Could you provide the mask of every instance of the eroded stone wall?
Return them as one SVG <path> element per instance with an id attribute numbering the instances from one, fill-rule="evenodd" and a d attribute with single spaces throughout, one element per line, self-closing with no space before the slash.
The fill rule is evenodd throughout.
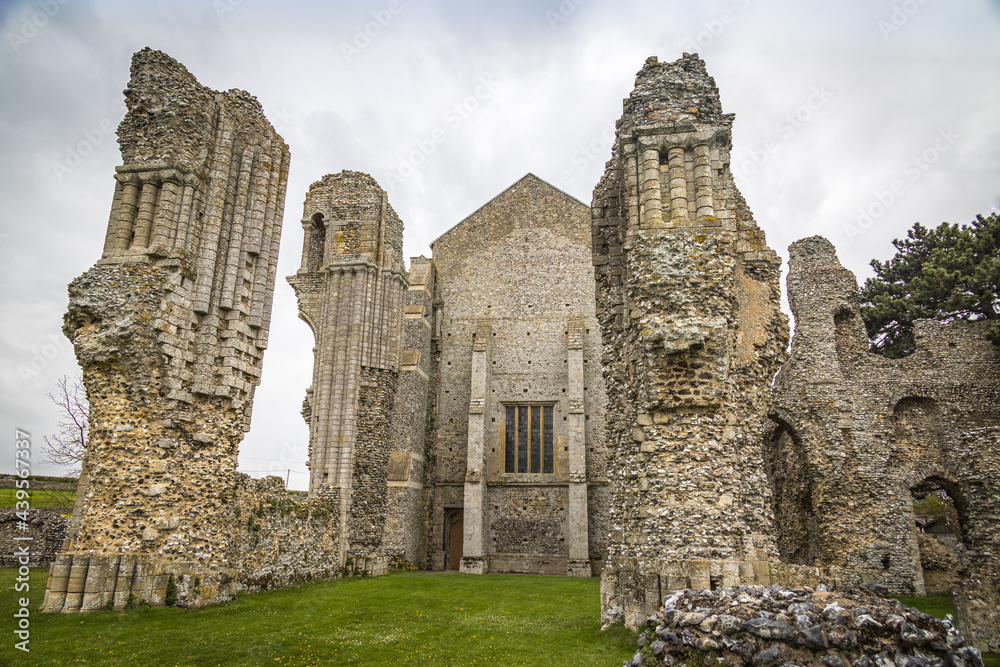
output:
<path id="1" fill-rule="evenodd" d="M 256 480 L 238 473 L 234 498 L 229 513 L 230 536 L 228 559 L 236 571 L 239 587 L 250 592 L 282 587 L 312 581 L 328 580 L 346 574 L 338 560 L 339 546 L 339 496 L 333 488 L 306 498 L 289 494 L 280 478 L 272 477 Z"/>
<path id="2" fill-rule="evenodd" d="M 204 588 L 198 597 L 180 596 L 178 604 L 200 604 L 228 599 L 234 587 L 234 571 L 227 555 L 229 505 L 234 494 L 237 446 L 249 424 L 254 390 L 259 381 L 268 328 L 290 151 L 265 118 L 258 100 L 243 91 L 216 92 L 201 86 L 184 67 L 165 54 L 147 49 L 134 54 L 126 96 L 127 112 L 117 131 L 124 164 L 117 168 L 115 189 L 102 260 L 69 285 L 70 303 L 63 330 L 73 342 L 90 405 L 89 434 L 74 519 L 67 544 L 52 569 L 43 609 L 69 611 L 124 605 L 128 599 L 160 603 L 169 577 L 196 576 Z"/>
<path id="3" fill-rule="evenodd" d="M 60 514 L 66 509 L 33 508 L 27 511 L 27 518 L 22 520 L 17 515 L 24 512 L 11 507 L 0 509 L 0 567 L 17 567 L 21 565 L 29 565 L 33 567 L 46 567 L 51 565 L 61 548 L 67 533 L 69 518 Z M 26 548 L 27 556 L 23 555 Z M 32 488 L 38 489 L 39 485 Z"/>
<path id="4" fill-rule="evenodd" d="M 313 384 L 307 391 L 303 412 L 310 429 L 309 460 L 311 493 L 321 493 L 327 486 L 337 490 L 341 505 L 339 515 L 340 565 L 364 563 L 363 572 L 376 575 L 386 571 L 387 557 L 383 544 L 389 500 L 388 477 L 395 398 L 399 379 L 407 276 L 402 256 L 402 222 L 389 204 L 384 190 L 367 174 L 345 171 L 313 183 L 306 197 L 302 222 L 304 233 L 301 269 L 288 279 L 297 294 L 300 317 L 310 325 L 316 339 Z"/>
<path id="5" fill-rule="evenodd" d="M 789 360 L 776 378 L 767 451 L 769 471 L 774 489 L 779 548 L 785 561 L 803 563 L 821 562 L 850 571 L 863 571 L 865 578 L 896 593 L 923 593 L 925 586 L 910 487 L 928 479 L 945 486 L 958 511 L 964 545 L 956 595 L 956 615 L 974 644 L 996 648 L 1000 645 L 1000 414 L 1000 355 L 985 339 L 986 323 L 918 321 L 915 329 L 916 353 L 894 361 L 868 352 L 868 339 L 859 313 L 857 280 L 837 259 L 833 245 L 821 237 L 811 237 L 791 245 L 787 293 L 797 323 Z"/>
<path id="6" fill-rule="evenodd" d="M 400 376 L 390 425 L 391 431 L 388 475 L 389 509 L 387 514 L 385 547 L 390 561 L 402 566 L 417 567 L 426 562 L 426 547 L 425 480 L 427 423 L 431 416 L 428 409 L 429 386 L 432 371 L 433 297 L 436 286 L 436 272 L 430 259 L 422 256 L 411 258 L 408 288 L 405 295 L 405 307 Z"/>
<path id="7" fill-rule="evenodd" d="M 768 246 L 734 183 L 729 166 L 733 115 L 723 114 L 717 88 L 699 57 L 687 55 L 672 64 L 648 59 L 624 108 L 610 162 L 593 199 L 593 252 L 607 394 L 610 497 L 608 560 L 602 579 L 602 612 L 605 623 L 624 621 L 634 628 L 658 608 L 664 593 L 675 588 L 712 588 L 747 583 L 770 583 L 776 552 L 761 440 L 768 384 L 784 359 L 788 337 L 786 317 L 779 311 L 779 258 Z"/>

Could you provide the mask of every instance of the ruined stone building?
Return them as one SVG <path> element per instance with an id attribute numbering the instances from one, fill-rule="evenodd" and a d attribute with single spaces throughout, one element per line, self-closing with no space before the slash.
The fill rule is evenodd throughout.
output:
<path id="1" fill-rule="evenodd" d="M 70 532 L 51 569 L 43 609 L 49 611 L 85 611 L 143 601 L 163 605 L 170 589 L 178 604 L 196 606 L 230 599 L 237 586 L 283 585 L 294 578 L 330 576 L 330 529 L 322 521 L 328 514 L 322 498 L 287 514 L 267 483 L 252 482 L 236 472 L 238 445 L 250 423 L 252 401 L 267 340 L 290 154 L 287 146 L 264 117 L 258 100 L 243 91 L 216 92 L 200 85 L 182 65 L 163 53 L 146 49 L 134 55 L 126 96 L 127 112 L 117 131 L 124 164 L 118 166 L 103 255 L 95 266 L 71 283 L 64 332 L 73 342 L 90 405 L 89 435 Z M 273 519 L 263 531 L 257 517 Z"/>
<path id="2" fill-rule="evenodd" d="M 307 194 L 303 223 L 304 237 L 301 270 L 289 279 L 298 297 L 300 317 L 311 326 L 316 340 L 313 384 L 307 392 L 303 413 L 310 427 L 310 491 L 328 487 L 339 505 L 336 521 L 340 525 L 339 563 L 360 561 L 362 571 L 373 575 L 385 571 L 385 559 L 381 547 L 387 504 L 386 481 L 390 433 L 389 422 L 397 391 L 403 318 L 404 293 L 408 285 L 402 255 L 402 222 L 388 203 L 386 194 L 369 175 L 346 172 L 314 183 Z"/>
<path id="3" fill-rule="evenodd" d="M 923 594 L 925 586 L 910 489 L 926 479 L 941 483 L 955 501 L 965 548 L 955 592 L 957 614 L 971 640 L 983 645 L 1000 641 L 1000 356 L 985 338 L 987 323 L 916 321 L 917 351 L 898 361 L 868 353 L 868 339 L 859 313 L 857 280 L 837 259 L 833 245 L 820 236 L 797 241 L 790 249 L 788 295 L 796 323 L 791 355 L 775 381 L 766 453 L 776 512 L 776 541 L 782 559 L 793 564 L 821 563 L 856 572 L 898 594 Z"/>
<path id="4" fill-rule="evenodd" d="M 787 322 L 779 307 L 780 258 L 769 248 L 733 180 L 730 165 L 732 114 L 723 114 L 717 88 L 699 58 L 687 55 L 673 64 L 647 60 L 624 107 L 610 161 L 593 197 L 594 260 L 598 289 L 598 317 L 603 334 L 605 375 L 610 398 L 607 409 L 611 488 L 609 553 L 602 583 L 602 610 L 606 623 L 621 620 L 634 627 L 657 608 L 665 593 L 679 588 L 713 588 L 743 583 L 771 583 L 775 549 L 760 435 L 768 385 L 785 357 Z"/>
<path id="5" fill-rule="evenodd" d="M 465 572 L 523 572 L 590 576 L 603 559 L 607 484 L 604 476 L 603 409 L 605 397 L 599 362 L 599 334 L 595 317 L 589 207 L 529 174 L 433 242 L 433 259 L 413 258 L 408 283 L 400 274 L 401 223 L 370 176 L 346 171 L 315 183 L 305 199 L 303 268 L 290 279 L 300 299 L 300 313 L 317 336 L 313 384 L 307 393 L 305 414 L 310 427 L 311 490 L 331 485 L 344 499 L 343 525 L 364 521 L 369 535 L 385 536 L 384 556 L 434 569 L 460 569 Z M 363 287 L 348 287 L 343 275 L 379 271 L 393 285 L 380 291 L 370 277 Z M 366 376 L 377 362 L 386 372 Z M 349 294 L 359 299 L 351 305 L 340 302 Z M 381 335 L 383 340 L 373 344 L 366 336 Z M 406 288 L 405 307 L 399 297 Z"/>
<path id="6" fill-rule="evenodd" d="M 978 646 L 1000 648 L 1000 360 L 976 323 L 917 323 L 918 352 L 898 361 L 871 355 L 859 316 L 857 284 L 822 238 L 793 244 L 787 290 L 797 326 L 788 357 L 788 324 L 779 307 L 780 263 L 736 187 L 730 168 L 733 115 L 723 113 L 717 87 L 696 55 L 669 64 L 647 59 L 624 106 L 610 160 L 589 207 L 529 173 L 434 241 L 431 256 L 402 261 L 402 221 L 372 177 L 349 170 L 317 180 L 305 195 L 301 268 L 288 279 L 315 340 L 313 377 L 301 411 L 309 427 L 310 497 L 296 501 L 275 477 L 254 481 L 236 472 L 237 446 L 247 428 L 267 338 L 290 153 L 249 93 L 209 91 L 173 58 L 147 49 L 134 55 L 119 138 L 124 163 L 117 170 L 103 257 L 72 285 L 64 332 L 73 341 L 91 406 L 90 431 L 73 521 L 51 570 L 44 610 L 83 611 L 138 601 L 196 606 L 228 599 L 238 587 L 256 591 L 321 578 L 383 574 L 392 563 L 475 572 L 601 575 L 602 620 L 639 627 L 675 588 L 715 589 L 736 584 L 872 584 L 900 593 L 925 588 L 910 489 L 924 479 L 939 482 L 956 501 L 963 545 L 957 613 Z"/>

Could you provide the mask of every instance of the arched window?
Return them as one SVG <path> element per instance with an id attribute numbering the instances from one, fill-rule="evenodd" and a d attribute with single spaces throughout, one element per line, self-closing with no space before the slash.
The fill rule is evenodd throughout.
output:
<path id="1" fill-rule="evenodd" d="M 308 269 L 314 271 L 318 270 L 323 266 L 326 241 L 326 226 L 324 222 L 322 213 L 317 213 L 312 216 L 313 225 L 310 233 L 309 261 Z"/>

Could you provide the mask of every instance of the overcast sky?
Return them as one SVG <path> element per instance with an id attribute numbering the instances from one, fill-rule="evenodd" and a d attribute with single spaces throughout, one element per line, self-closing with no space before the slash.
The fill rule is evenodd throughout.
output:
<path id="1" fill-rule="evenodd" d="M 86 0 L 0 0 L 0 415 L 0 472 L 12 472 L 15 427 L 33 435 L 37 474 L 57 474 L 59 469 L 39 463 L 42 435 L 54 432 L 59 413 L 46 397 L 60 376 L 79 373 L 71 346 L 61 333 L 67 284 L 99 259 L 112 197 L 114 167 L 122 162 L 113 132 L 123 114 L 131 53 L 148 45 L 172 55 L 213 90 L 241 88 L 255 95 L 292 152 L 278 275 L 293 275 L 300 259 L 302 203 L 310 182 L 345 168 L 368 172 L 382 185 L 405 224 L 405 255 L 429 254 L 428 243 L 530 171 L 588 204 L 610 153 L 614 123 L 646 57 L 675 60 L 685 51 L 700 53 L 719 86 L 724 110 L 736 114 L 732 171 L 770 245 L 785 258 L 790 242 L 818 233 L 833 241 L 844 264 L 864 280 L 870 259 L 892 256 L 891 242 L 915 223 L 966 222 L 1000 207 L 1000 3 L 996 0 L 719 0 L 715 1 L 509 0 L 498 2 L 399 0 L 340 2 L 213 0 L 157 2 Z M 312 335 L 297 317 L 294 294 L 279 277 L 261 387 L 256 392 L 252 429 L 241 446 L 240 467 L 254 476 L 291 471 L 291 487 L 306 488 L 307 430 L 299 411 L 312 368 Z"/>

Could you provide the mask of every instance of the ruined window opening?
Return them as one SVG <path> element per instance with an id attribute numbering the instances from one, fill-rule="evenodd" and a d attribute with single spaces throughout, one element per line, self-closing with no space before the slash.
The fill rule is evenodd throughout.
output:
<path id="1" fill-rule="evenodd" d="M 911 487 L 913 516 L 917 533 L 916 537 L 925 590 L 926 594 L 937 594 L 955 589 L 959 579 L 958 574 L 962 559 L 968 546 L 963 533 L 963 506 L 960 490 L 955 483 L 936 476 L 931 476 Z"/>
<path id="2" fill-rule="evenodd" d="M 553 405 L 531 404 L 505 405 L 505 427 L 504 432 L 505 452 L 504 472 L 509 473 L 523 473 L 552 474 L 554 469 Z"/>
<path id="3" fill-rule="evenodd" d="M 321 268 L 324 262 L 326 239 L 326 226 L 324 223 L 324 217 L 322 213 L 317 213 L 312 216 L 312 227 L 310 235 L 309 244 L 308 269 L 315 271 Z"/>

